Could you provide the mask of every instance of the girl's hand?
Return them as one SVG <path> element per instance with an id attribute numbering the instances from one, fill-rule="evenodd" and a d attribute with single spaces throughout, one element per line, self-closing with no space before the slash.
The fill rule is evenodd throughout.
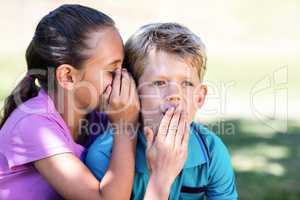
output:
<path id="1" fill-rule="evenodd" d="M 136 87 L 135 83 L 133 79 L 124 67 L 123 69 L 117 69 L 113 82 L 112 86 L 109 86 L 104 93 L 103 96 L 105 104 L 105 110 L 111 122 L 114 124 L 120 125 L 122 123 L 127 126 L 136 123 L 139 115 L 140 105 Z"/>
<path id="2" fill-rule="evenodd" d="M 187 152 L 189 135 L 189 131 L 187 125 L 187 117 L 185 113 L 174 108 L 170 108 L 166 113 L 162 120 L 157 134 L 155 136 L 153 132 L 150 128 L 145 128 L 145 134 L 147 141 L 147 147 L 146 152 L 147 160 L 150 172 L 150 179 L 145 197 L 147 199 L 156 199 L 154 193 L 162 195 L 168 197 L 170 187 L 175 179 L 178 175 L 182 169 L 186 160 L 187 156 Z M 159 188 L 165 188 L 165 191 L 159 191 Z"/>

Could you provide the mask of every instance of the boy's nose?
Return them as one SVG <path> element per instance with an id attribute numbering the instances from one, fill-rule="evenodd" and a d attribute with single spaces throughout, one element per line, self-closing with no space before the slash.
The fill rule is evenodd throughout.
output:
<path id="1" fill-rule="evenodd" d="M 180 95 L 174 94 L 175 95 L 171 95 L 165 98 L 165 102 L 160 106 L 161 110 L 165 115 L 166 111 L 172 107 L 180 109 L 182 108 L 182 97 Z"/>
<path id="2" fill-rule="evenodd" d="M 180 103 L 182 99 L 182 97 L 178 94 L 172 94 L 174 95 L 169 95 L 166 99 L 169 103 L 177 105 L 180 104 Z"/>

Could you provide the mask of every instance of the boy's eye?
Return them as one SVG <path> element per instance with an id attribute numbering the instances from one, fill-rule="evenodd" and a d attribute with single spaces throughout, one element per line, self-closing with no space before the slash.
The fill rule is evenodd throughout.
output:
<path id="1" fill-rule="evenodd" d="M 164 86 L 168 83 L 166 81 L 158 80 L 156 81 L 155 81 L 152 83 L 153 85 L 159 87 Z"/>
<path id="2" fill-rule="evenodd" d="M 195 85 L 191 82 L 189 81 L 185 81 L 181 84 L 183 84 L 183 86 L 193 86 Z"/>

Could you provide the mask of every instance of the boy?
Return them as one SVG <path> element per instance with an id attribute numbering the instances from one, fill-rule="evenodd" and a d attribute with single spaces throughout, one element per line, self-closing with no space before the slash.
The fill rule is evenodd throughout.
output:
<path id="1" fill-rule="evenodd" d="M 124 63 L 128 70 L 133 76 L 137 85 L 142 108 L 141 119 L 143 126 L 151 129 L 156 133 L 163 117 L 168 108 L 173 107 L 183 110 L 187 113 L 188 123 L 190 126 L 188 150 L 188 155 L 184 166 L 181 172 L 174 181 L 169 194 L 169 199 L 202 199 L 206 196 L 210 200 L 219 199 L 223 200 L 228 199 L 237 199 L 237 195 L 234 175 L 227 149 L 219 138 L 199 123 L 193 121 L 197 109 L 203 105 L 207 91 L 207 87 L 202 84 L 203 78 L 206 68 L 206 57 L 205 48 L 199 37 L 198 37 L 185 27 L 175 23 L 158 23 L 144 26 L 137 31 L 134 35 L 130 37 L 125 46 L 125 58 Z M 136 200 L 143 199 L 149 179 L 149 172 L 145 153 L 146 147 L 146 142 L 144 133 L 141 130 L 138 135 L 136 154 L 136 169 L 132 194 L 131 198 Z M 103 160 L 109 160 L 109 153 L 103 151 L 99 152 L 100 145 L 104 140 L 98 139 L 98 145 L 94 144 L 89 150 L 86 162 L 91 171 L 99 178 L 106 172 L 98 166 Z"/>

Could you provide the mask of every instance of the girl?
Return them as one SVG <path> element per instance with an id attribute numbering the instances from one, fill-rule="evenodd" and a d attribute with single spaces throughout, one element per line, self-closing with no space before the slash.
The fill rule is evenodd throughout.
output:
<path id="1" fill-rule="evenodd" d="M 0 199 L 4 200 L 13 199 L 70 199 L 74 200 L 89 199 L 129 199 L 133 183 L 135 148 L 136 139 L 132 137 L 134 128 L 137 124 L 140 106 L 134 82 L 130 75 L 121 67 L 124 57 L 122 40 L 111 18 L 104 14 L 94 9 L 78 5 L 64 5 L 47 14 L 39 23 L 32 40 L 26 52 L 27 70 L 26 75 L 7 98 L 5 102 L 3 116 L 0 123 Z M 150 199 L 159 199 L 166 182 L 176 177 L 184 162 L 184 158 L 179 156 L 187 153 L 172 151 L 174 145 L 168 140 L 162 141 L 156 140 L 153 133 L 149 133 L 147 137 L 149 145 L 148 152 L 151 171 L 150 181 L 145 198 Z M 105 119 L 97 112 L 100 108 L 105 110 L 110 122 L 114 128 L 112 152 L 108 169 L 100 182 L 93 176 L 80 159 L 84 154 L 84 148 L 90 143 L 92 135 L 101 132 Z M 172 116 L 170 112 L 165 119 L 166 126 L 170 122 Z M 80 125 L 87 119 L 93 119 L 86 125 Z M 166 172 L 161 169 L 171 169 Z"/>

